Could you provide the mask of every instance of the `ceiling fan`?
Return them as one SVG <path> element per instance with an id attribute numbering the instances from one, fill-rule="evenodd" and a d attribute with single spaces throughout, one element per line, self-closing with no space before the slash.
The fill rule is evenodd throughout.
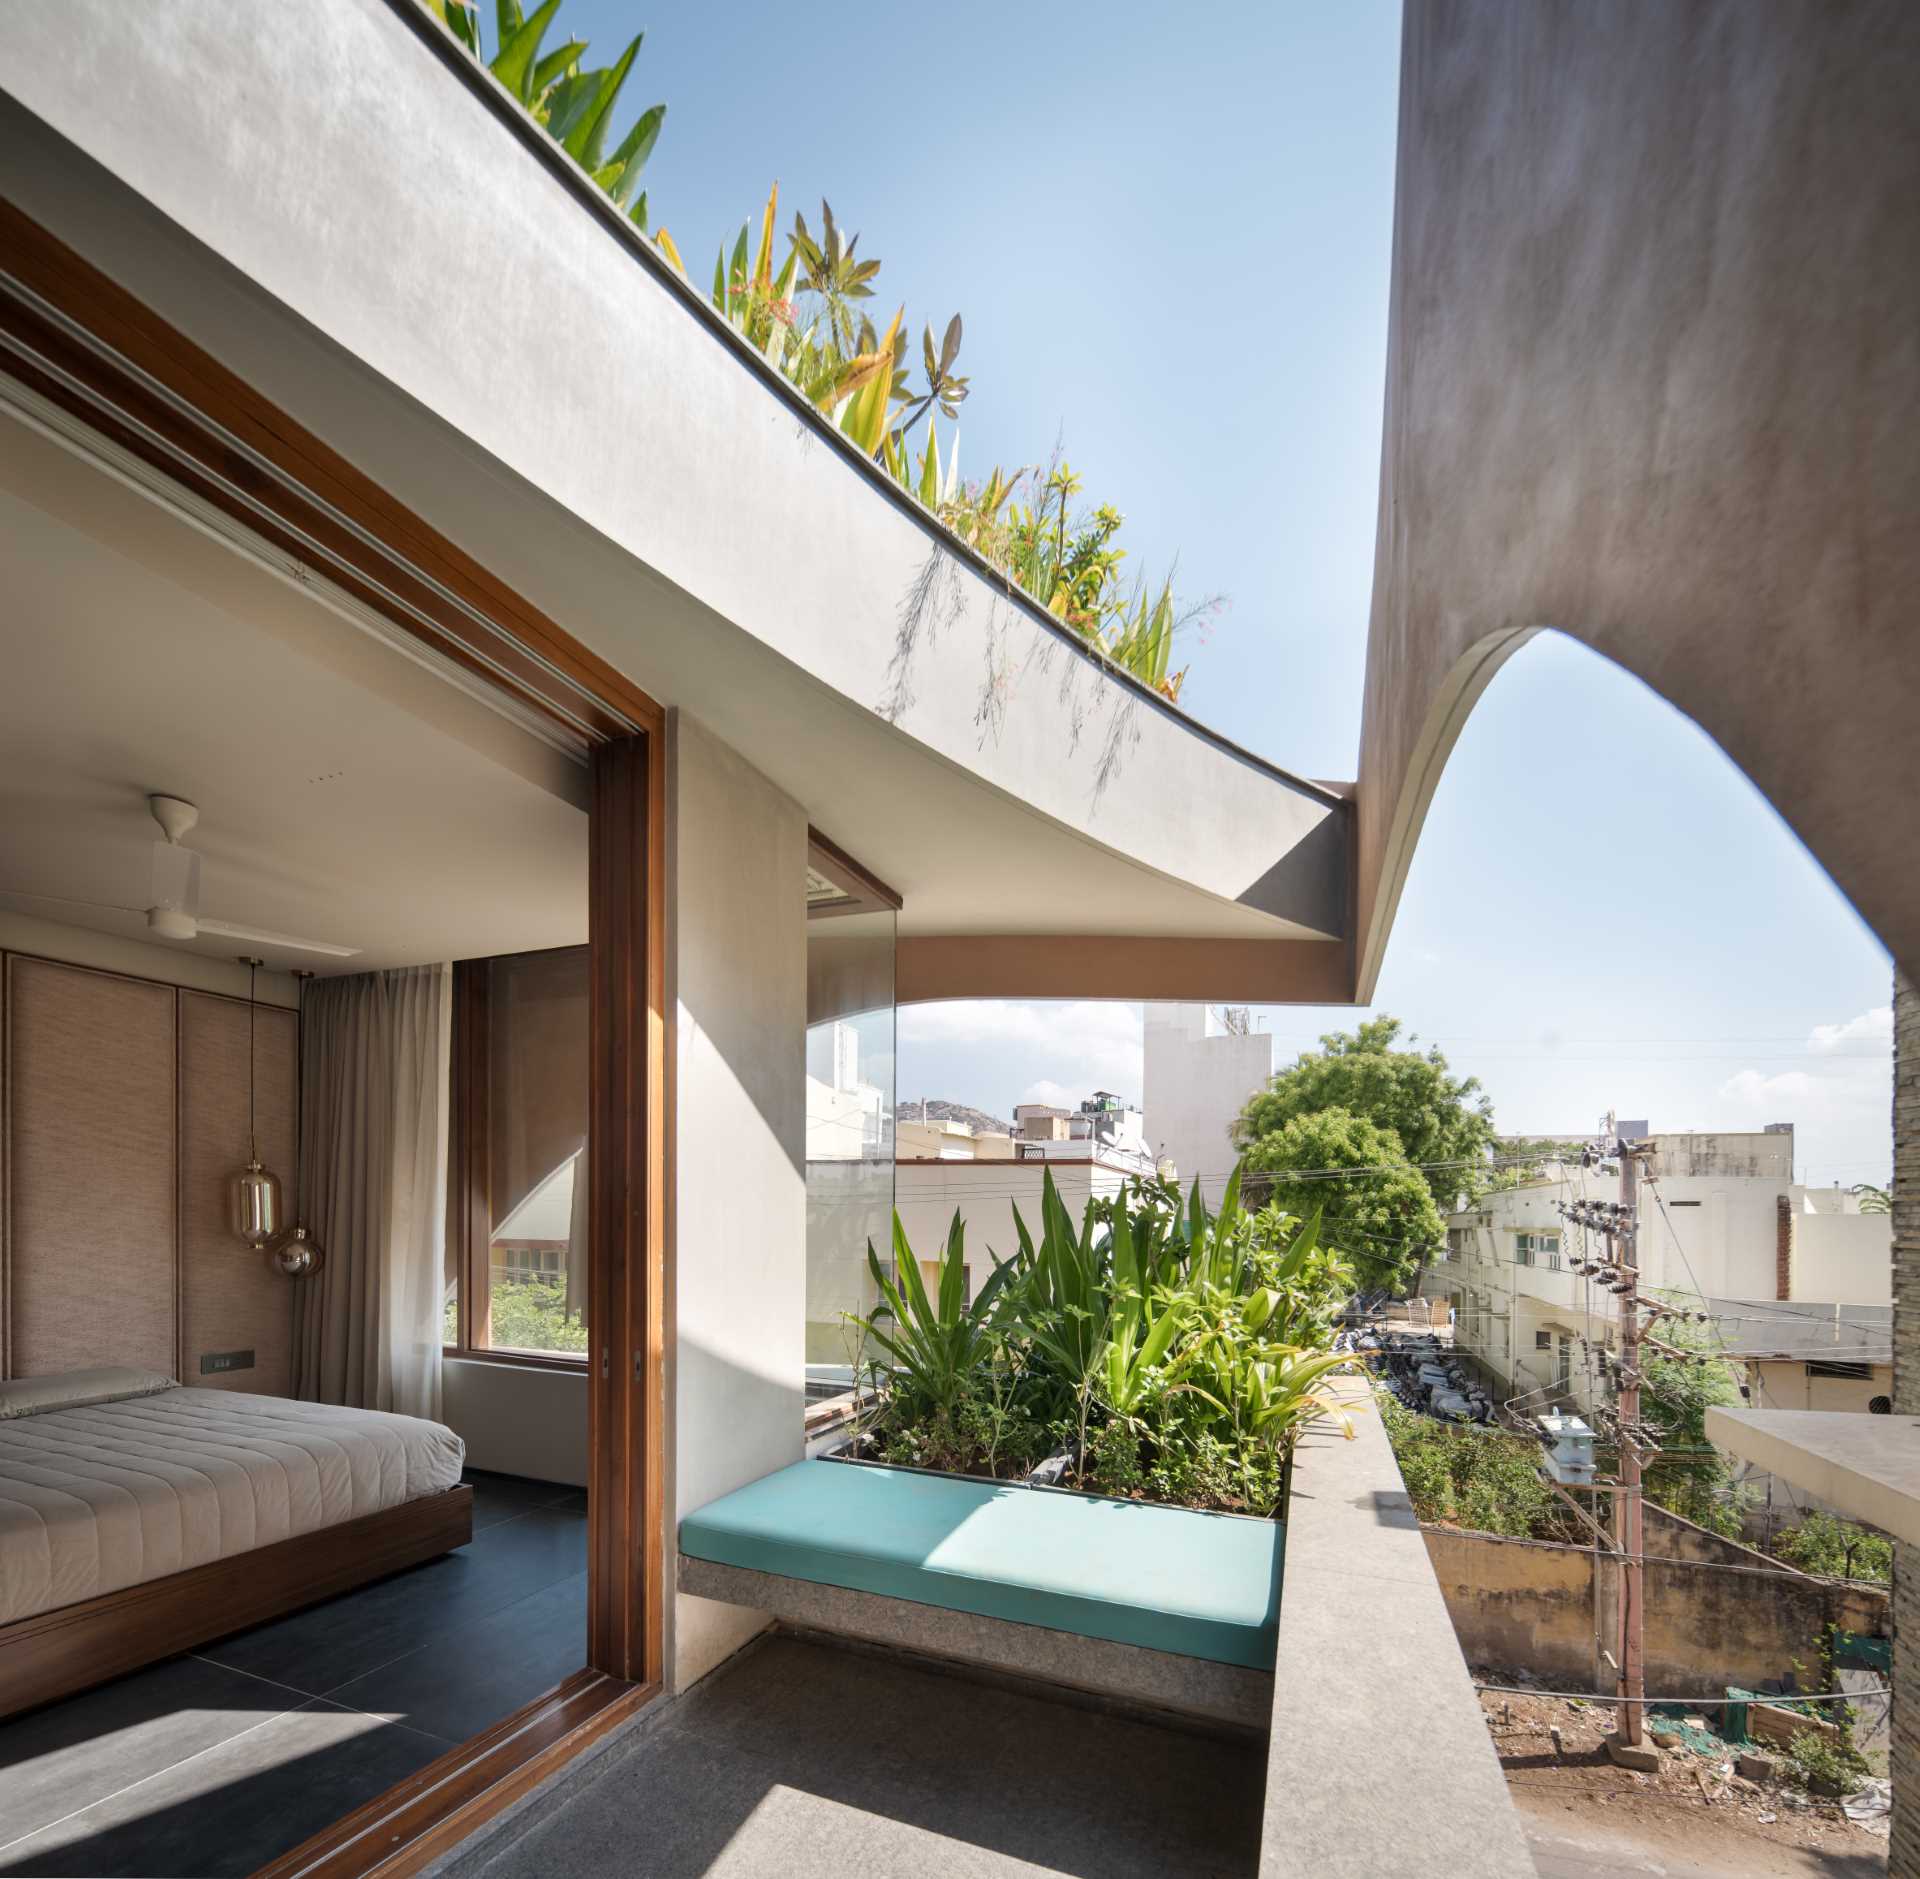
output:
<path id="1" fill-rule="evenodd" d="M 15 898 L 131 913 L 144 912 L 149 929 L 162 938 L 186 941 L 206 935 L 340 958 L 355 956 L 359 949 L 213 919 L 199 913 L 202 855 L 182 845 L 182 840 L 197 824 L 200 812 L 195 804 L 177 797 L 157 793 L 148 795 L 148 805 L 165 838 L 152 843 L 151 903 L 144 908 L 33 893 L 14 893 Z"/>

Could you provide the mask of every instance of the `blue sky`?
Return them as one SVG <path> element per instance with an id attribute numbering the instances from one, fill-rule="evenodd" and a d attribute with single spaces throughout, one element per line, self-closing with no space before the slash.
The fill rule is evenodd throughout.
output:
<path id="1" fill-rule="evenodd" d="M 647 28 L 627 102 L 670 107 L 647 180 L 654 221 L 670 228 L 698 278 L 778 180 L 783 228 L 825 196 L 883 265 L 874 306 L 883 321 L 904 300 L 914 327 L 964 314 L 962 464 L 968 474 L 1043 458 L 1059 438 L 1091 497 L 1122 509 L 1132 554 L 1151 571 L 1178 559 L 1182 589 L 1228 599 L 1205 643 L 1191 646 L 1185 704 L 1241 743 L 1310 776 L 1350 777 L 1355 769 L 1377 492 L 1397 87 L 1398 4 L 1210 6 L 1174 35 L 1161 8 L 903 9 L 885 16 L 884 38 L 765 6 L 647 8 L 625 0 L 565 0 L 556 30 L 590 39 L 598 61 Z M 1487 1084 L 1506 1129 L 1586 1129 L 1609 1104 L 1661 1127 L 1734 1128 L 1793 1120 L 1807 1179 L 1884 1182 L 1889 1159 L 1886 954 L 1781 822 L 1704 735 L 1636 681 L 1570 642 L 1544 635 L 1514 658 L 1478 707 L 1439 786 L 1387 957 L 1377 1008 L 1395 1013 Z M 1139 1089 L 1139 1013 L 1127 1005 L 927 1007 L 901 1013 L 899 1089 L 1000 1110 L 1042 1087 Z M 1263 1013 L 1281 1061 L 1354 1012 L 1278 1007 Z"/>

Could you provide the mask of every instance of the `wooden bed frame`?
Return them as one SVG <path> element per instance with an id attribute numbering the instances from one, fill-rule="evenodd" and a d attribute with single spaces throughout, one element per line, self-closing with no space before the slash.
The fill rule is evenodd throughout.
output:
<path id="1" fill-rule="evenodd" d="M 30 1709 L 443 1554 L 472 1540 L 473 1489 L 463 1485 L 390 1509 L 0 1626 L 0 1718 Z"/>

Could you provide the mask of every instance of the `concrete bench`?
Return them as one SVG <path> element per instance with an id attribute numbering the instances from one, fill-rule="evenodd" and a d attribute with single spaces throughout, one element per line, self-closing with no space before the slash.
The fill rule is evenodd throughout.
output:
<path id="1" fill-rule="evenodd" d="M 1271 1700 L 1284 1530 L 1274 1522 L 818 1458 L 793 1464 L 685 1517 L 680 1529 L 680 1586 L 687 1592 L 766 1609 L 793 1624 L 863 1636 L 1178 1710 L 1264 1727 Z"/>

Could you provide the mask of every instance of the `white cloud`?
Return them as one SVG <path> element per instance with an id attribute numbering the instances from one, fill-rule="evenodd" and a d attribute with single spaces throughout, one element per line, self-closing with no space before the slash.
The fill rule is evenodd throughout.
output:
<path id="1" fill-rule="evenodd" d="M 1031 1044 L 1054 1045 L 1068 1039 L 1078 1044 L 1129 1044 L 1139 1051 L 1143 1013 L 1139 1004 L 1103 1001 L 956 1000 L 903 1006 L 898 1013 L 898 1036 L 903 1043 Z"/>
<path id="2" fill-rule="evenodd" d="M 1721 1126 L 1756 1128 L 1775 1121 L 1794 1124 L 1799 1177 L 1820 1184 L 1882 1178 L 1890 1156 L 1891 1006 L 1874 1007 L 1845 1022 L 1814 1026 L 1806 1039 L 1810 1066 L 1773 1072 L 1751 1067 L 1738 1071 L 1719 1086 Z"/>
<path id="3" fill-rule="evenodd" d="M 1080 1097 L 1057 1082 L 1041 1078 L 1027 1087 L 1020 1097 L 1020 1102 L 1026 1104 L 1037 1104 L 1052 1107 L 1077 1108 Z"/>
<path id="4" fill-rule="evenodd" d="M 1821 1053 L 1833 1052 L 1844 1046 L 1856 1046 L 1856 1054 L 1867 1056 L 1868 1052 L 1857 1049 L 1861 1044 L 1881 1043 L 1890 1046 L 1892 1037 L 1892 1007 L 1888 1005 L 1873 1008 L 1842 1024 L 1814 1026 L 1807 1041 L 1811 1050 Z"/>
<path id="5" fill-rule="evenodd" d="M 1137 1102 L 1141 1092 L 1143 1042 L 1141 1006 L 1132 1003 L 1088 1000 L 970 1000 L 903 1006 L 898 1013 L 899 1086 L 902 1097 L 935 1096 L 970 1102 L 1003 1116 L 1017 1100 L 1074 1106 L 1095 1088 L 1105 1088 Z"/>

